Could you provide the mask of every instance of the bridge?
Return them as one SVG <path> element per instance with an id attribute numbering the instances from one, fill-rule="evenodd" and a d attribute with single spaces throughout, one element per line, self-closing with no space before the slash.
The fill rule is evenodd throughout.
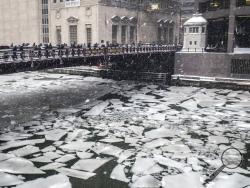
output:
<path id="1" fill-rule="evenodd" d="M 59 73 L 78 74 L 89 76 L 97 76 L 118 79 L 123 79 L 127 78 L 150 81 L 161 81 L 165 82 L 170 80 L 174 70 L 174 58 L 175 52 L 179 50 L 181 46 L 168 46 L 149 46 L 127 47 L 107 47 L 85 48 L 81 47 L 73 48 L 64 48 L 38 49 L 28 48 L 20 50 L 14 50 L 12 49 L 0 51 L 0 74 L 6 74 L 24 71 L 45 70 L 49 72 Z"/>

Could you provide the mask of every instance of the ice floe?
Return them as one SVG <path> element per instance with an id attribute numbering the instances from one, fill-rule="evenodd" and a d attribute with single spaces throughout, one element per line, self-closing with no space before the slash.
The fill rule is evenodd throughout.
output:
<path id="1" fill-rule="evenodd" d="M 11 186 L 22 184 L 24 182 L 21 179 L 14 175 L 10 175 L 10 174 L 0 172 L 0 187 Z"/>
<path id="2" fill-rule="evenodd" d="M 18 157 L 22 157 L 36 153 L 40 151 L 40 150 L 39 148 L 34 146 L 29 145 L 24 147 L 23 147 L 19 149 L 11 151 L 10 153 L 16 155 Z"/>
<path id="3" fill-rule="evenodd" d="M 98 158 L 96 159 L 84 159 L 80 160 L 74 164 L 71 168 L 74 169 L 78 170 L 82 170 L 90 172 L 94 172 L 95 170 L 99 168 L 103 165 L 111 160 L 111 158 Z"/>
<path id="4" fill-rule="evenodd" d="M 8 142 L 0 146 L 0 151 L 6 150 L 12 148 L 24 146 L 29 145 L 33 145 L 40 144 L 45 142 L 45 139 L 33 139 L 33 140 L 13 141 Z"/>
<path id="5" fill-rule="evenodd" d="M 136 179 L 136 181 L 131 184 L 131 188 L 157 188 L 161 187 L 161 182 L 152 176 L 150 175 L 145 175 L 147 176 L 143 176 Z"/>
<path id="6" fill-rule="evenodd" d="M 86 113 L 85 112 L 85 116 L 96 116 L 100 115 L 103 111 L 109 104 L 109 103 L 110 102 L 106 101 L 104 102 L 103 102 L 95 106 L 89 111 Z"/>
<path id="7" fill-rule="evenodd" d="M 46 171 L 51 170 L 55 170 L 59 168 L 67 166 L 66 165 L 66 164 L 55 162 L 53 163 L 52 163 L 45 165 L 41 167 L 40 168 L 40 169 Z"/>
<path id="8" fill-rule="evenodd" d="M 175 137 L 176 134 L 177 133 L 172 130 L 168 129 L 162 127 L 162 128 L 155 129 L 147 132 L 145 132 L 145 136 L 152 139 L 168 137 Z"/>
<path id="9" fill-rule="evenodd" d="M 197 173 L 194 173 L 190 172 L 192 173 L 187 173 L 175 175 L 172 175 L 166 176 L 162 178 L 162 186 L 165 188 L 184 188 L 182 187 L 189 188 L 203 188 L 203 187 L 201 179 L 201 175 Z"/>
<path id="10" fill-rule="evenodd" d="M 60 173 L 68 176 L 77 178 L 81 179 L 86 180 L 96 175 L 96 173 L 88 172 L 81 171 L 72 169 L 64 168 L 65 167 L 56 169 L 56 171 Z"/>
<path id="11" fill-rule="evenodd" d="M 83 152 L 78 152 L 76 153 L 79 158 L 82 159 L 87 159 L 91 158 L 94 154 L 93 153 Z"/>
<path id="12" fill-rule="evenodd" d="M 163 168 L 158 165 L 154 160 L 153 158 L 137 158 L 131 170 L 134 174 L 139 175 L 146 175 L 155 173 L 159 173 L 159 172 L 163 171 Z"/>
<path id="13" fill-rule="evenodd" d="M 68 177 L 64 175 L 60 174 L 58 175 L 54 175 L 47 178 L 40 178 L 32 181 L 26 182 L 23 184 L 17 186 L 17 188 L 51 188 L 70 188 L 72 187 Z"/>
<path id="14" fill-rule="evenodd" d="M 37 168 L 36 168 L 32 162 L 28 160 L 23 158 L 19 158 L 15 157 L 16 158 L 11 158 L 7 160 L 0 162 L 0 172 L 4 172 L 14 174 L 44 174 L 44 172 Z"/>
<path id="15" fill-rule="evenodd" d="M 78 141 L 74 141 L 69 143 L 65 145 L 60 146 L 61 149 L 65 151 L 85 151 L 91 148 L 95 143 L 96 142 L 86 142 L 79 140 Z"/>
<path id="16" fill-rule="evenodd" d="M 60 158 L 55 160 L 55 162 L 61 163 L 65 163 L 76 158 L 75 155 L 71 154 L 67 154 L 65 155 Z"/>
<path id="17" fill-rule="evenodd" d="M 247 177 L 236 173 L 232 175 L 219 175 L 217 179 L 213 182 L 208 185 L 208 188 L 223 188 L 221 187 L 230 188 L 246 188 L 250 187 L 250 177 Z"/>
<path id="18" fill-rule="evenodd" d="M 126 176 L 125 172 L 124 171 L 125 166 L 124 165 L 120 165 L 120 164 L 116 166 L 113 170 L 110 176 L 112 178 L 110 179 L 115 179 L 120 181 L 128 183 L 130 181 Z"/>

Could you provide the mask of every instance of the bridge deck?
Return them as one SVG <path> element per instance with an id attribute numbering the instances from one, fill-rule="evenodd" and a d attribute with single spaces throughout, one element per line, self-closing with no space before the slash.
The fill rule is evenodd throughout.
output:
<path id="1" fill-rule="evenodd" d="M 31 49 L 26 49 L 21 51 L 5 50 L 0 51 L 0 74 L 10 73 L 23 71 L 38 70 L 50 68 L 67 67 L 71 66 L 88 65 L 99 65 L 103 63 L 108 64 L 112 58 L 120 57 L 134 59 L 130 56 L 141 56 L 155 54 L 166 54 L 173 53 L 177 51 L 179 47 L 177 46 L 152 46 L 148 47 L 147 46 L 143 47 L 111 47 L 89 48 L 80 48 L 52 49 L 37 49 L 39 50 Z M 150 58 L 150 56 L 146 56 L 142 58 Z"/>

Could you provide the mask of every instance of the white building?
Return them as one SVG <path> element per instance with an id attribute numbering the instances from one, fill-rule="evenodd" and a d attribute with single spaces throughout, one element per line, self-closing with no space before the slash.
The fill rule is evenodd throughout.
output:
<path id="1" fill-rule="evenodd" d="M 204 51 L 204 50 L 206 46 L 206 36 L 207 24 L 207 20 L 199 14 L 194 14 L 193 17 L 188 20 L 184 23 L 184 40 L 183 51 L 198 52 Z"/>
<path id="2" fill-rule="evenodd" d="M 135 0 L 131 1 L 117 0 L 0 0 L 0 45 L 5 45 L 27 43 L 50 43 L 54 44 L 65 43 L 69 44 L 74 43 L 100 43 L 101 41 L 119 43 L 129 43 L 142 41 L 147 43 L 158 42 L 169 44 L 177 43 L 179 38 L 179 22 L 178 5 L 177 0 L 164 1 L 162 0 Z"/>

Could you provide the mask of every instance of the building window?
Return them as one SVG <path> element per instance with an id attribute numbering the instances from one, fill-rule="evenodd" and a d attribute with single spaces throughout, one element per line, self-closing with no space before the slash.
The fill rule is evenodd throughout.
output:
<path id="1" fill-rule="evenodd" d="M 197 41 L 194 41 L 194 45 L 197 45 Z"/>
<path id="2" fill-rule="evenodd" d="M 86 27 L 86 32 L 87 44 L 91 44 L 92 42 L 92 25 L 91 24 L 87 24 Z"/>
<path id="3" fill-rule="evenodd" d="M 81 2 L 80 0 L 66 0 L 65 3 L 65 7 L 76 7 L 80 6 Z"/>
<path id="4" fill-rule="evenodd" d="M 112 43 L 117 43 L 118 31 L 118 25 L 112 25 Z"/>
<path id="5" fill-rule="evenodd" d="M 69 28 L 69 33 L 70 43 L 73 44 L 77 44 L 77 25 L 70 25 Z"/>
<path id="6" fill-rule="evenodd" d="M 173 28 L 169 28 L 169 43 L 172 44 L 174 43 L 174 29 Z"/>
<path id="7" fill-rule="evenodd" d="M 42 11 L 41 9 L 42 13 L 41 11 L 42 15 L 42 41 L 44 43 L 49 43 L 49 23 L 48 8 L 48 0 L 43 0 L 41 1 L 42 3 Z"/>
<path id="8" fill-rule="evenodd" d="M 190 41 L 189 44 L 192 45 L 192 41 Z"/>
<path id="9" fill-rule="evenodd" d="M 126 43 L 127 35 L 127 26 L 123 25 L 121 28 L 121 43 L 124 44 Z"/>
<path id="10" fill-rule="evenodd" d="M 130 43 L 134 43 L 135 41 L 135 34 L 136 30 L 135 26 L 130 26 Z"/>
<path id="11" fill-rule="evenodd" d="M 57 26 L 56 29 L 56 30 L 57 44 L 61 44 L 62 40 L 61 39 L 61 26 Z"/>
<path id="12" fill-rule="evenodd" d="M 199 33 L 199 27 L 190 27 L 189 29 L 189 33 Z"/>
<path id="13" fill-rule="evenodd" d="M 205 33 L 205 27 L 202 27 L 202 33 Z"/>

